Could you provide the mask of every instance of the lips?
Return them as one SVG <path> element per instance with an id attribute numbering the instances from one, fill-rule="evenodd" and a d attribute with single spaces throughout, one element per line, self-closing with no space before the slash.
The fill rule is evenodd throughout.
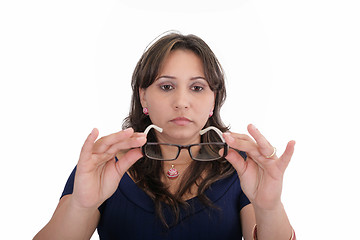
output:
<path id="1" fill-rule="evenodd" d="M 171 122 L 175 124 L 180 126 L 184 126 L 192 122 L 189 119 L 185 117 L 178 117 L 173 119 L 169 122 Z"/>

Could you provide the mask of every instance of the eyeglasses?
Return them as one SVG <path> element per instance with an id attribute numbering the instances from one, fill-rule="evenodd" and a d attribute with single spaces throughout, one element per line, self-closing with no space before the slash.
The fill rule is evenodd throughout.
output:
<path id="1" fill-rule="evenodd" d="M 181 149 L 187 149 L 192 160 L 199 161 L 213 161 L 218 160 L 226 156 L 229 148 L 222 135 L 222 132 L 216 127 L 211 126 L 207 128 L 200 131 L 200 136 L 211 130 L 213 130 L 218 134 L 222 141 L 223 142 L 213 142 L 184 145 L 170 144 L 166 143 L 148 142 L 142 147 L 142 151 L 145 156 L 153 160 L 168 161 L 176 160 L 180 154 Z M 162 133 L 162 128 L 155 125 L 149 125 L 144 132 L 147 135 L 149 131 L 153 128 L 159 132 Z M 221 154 L 218 151 L 223 150 Z"/>

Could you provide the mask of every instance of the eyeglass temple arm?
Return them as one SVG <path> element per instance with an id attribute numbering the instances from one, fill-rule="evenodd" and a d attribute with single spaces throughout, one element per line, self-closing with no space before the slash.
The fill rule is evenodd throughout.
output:
<path id="1" fill-rule="evenodd" d="M 145 130 L 144 133 L 147 135 L 149 131 L 153 128 L 161 133 L 163 130 L 163 129 L 153 124 L 149 125 Z"/>
<path id="2" fill-rule="evenodd" d="M 219 136 L 224 143 L 225 141 L 225 140 L 222 135 L 222 132 L 217 128 L 213 126 L 209 126 L 211 127 L 208 127 L 200 131 L 200 135 L 202 135 L 211 130 L 214 130 Z M 149 125 L 145 130 L 144 133 L 147 135 L 149 131 L 153 128 L 161 133 L 163 130 L 163 129 L 153 124 Z"/>
<path id="3" fill-rule="evenodd" d="M 210 130 L 214 130 L 219 136 L 224 143 L 225 143 L 225 140 L 222 135 L 223 133 L 217 128 L 213 126 L 209 126 L 211 127 L 208 127 L 200 131 L 200 135 L 202 135 L 209 131 Z"/>

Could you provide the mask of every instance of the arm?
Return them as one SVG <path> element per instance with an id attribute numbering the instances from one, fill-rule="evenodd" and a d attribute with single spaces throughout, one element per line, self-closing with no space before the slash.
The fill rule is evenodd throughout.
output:
<path id="1" fill-rule="evenodd" d="M 84 209 L 80 207 L 76 206 L 72 200 L 72 195 L 66 195 L 60 200 L 58 205 L 51 219 L 47 225 L 34 237 L 34 240 L 49 239 L 90 239 L 95 230 L 100 217 L 99 209 Z"/>
<path id="2" fill-rule="evenodd" d="M 284 208 L 282 204 L 278 208 L 271 210 L 265 210 L 256 208 L 254 209 L 256 218 L 257 226 L 257 235 L 258 239 L 282 239 L 287 240 L 291 239 L 292 233 L 292 228 Z"/>
<path id="3" fill-rule="evenodd" d="M 246 161 L 235 151 L 230 149 L 226 158 L 235 168 L 239 176 L 242 189 L 251 202 L 251 210 L 244 208 L 244 213 L 241 214 L 241 219 L 245 226 L 247 232 L 244 233 L 245 239 L 252 239 L 252 230 L 249 238 L 249 226 L 248 222 L 253 225 L 257 224 L 257 235 L 259 240 L 266 239 L 287 240 L 291 239 L 292 233 L 292 228 L 290 224 L 284 208 L 281 201 L 281 194 L 282 190 L 283 176 L 293 154 L 295 142 L 290 140 L 283 155 L 279 158 L 275 155 L 274 149 L 261 133 L 253 125 L 249 125 L 248 130 L 254 140 L 245 134 L 225 133 L 224 137 L 229 146 L 245 152 L 249 155 Z M 254 217 L 256 221 L 253 221 Z"/>
<path id="4" fill-rule="evenodd" d="M 245 240 L 253 239 L 253 233 L 255 225 L 260 226 L 257 234 L 258 239 L 282 239 L 281 236 L 286 235 L 284 239 L 289 240 L 292 233 L 292 229 L 291 227 L 285 211 L 283 207 L 277 210 L 269 212 L 265 212 L 261 211 L 257 213 L 252 204 L 249 204 L 242 209 L 240 213 L 243 235 Z M 269 238 L 269 236 L 274 236 L 274 238 Z M 287 232 L 289 234 L 283 234 Z M 260 227 L 263 226 L 263 229 Z"/>
<path id="5" fill-rule="evenodd" d="M 98 130 L 94 129 L 86 140 L 81 151 L 75 176 L 73 194 L 65 196 L 61 199 L 55 212 L 48 224 L 35 236 L 35 239 L 89 239 L 93 233 L 96 227 L 100 217 L 98 207 L 115 192 L 123 175 L 128 169 L 133 164 L 142 156 L 141 150 L 138 148 L 146 142 L 146 136 L 142 133 L 134 133 L 133 129 L 129 129 L 101 138 L 95 142 L 98 136 Z M 115 162 L 115 154 L 119 160 Z"/>
<path id="6" fill-rule="evenodd" d="M 247 205 L 241 209 L 240 213 L 241 225 L 243 236 L 245 240 L 252 240 L 252 232 L 254 227 L 256 223 L 255 215 L 253 206 L 251 205 L 253 204 L 249 204 Z"/>

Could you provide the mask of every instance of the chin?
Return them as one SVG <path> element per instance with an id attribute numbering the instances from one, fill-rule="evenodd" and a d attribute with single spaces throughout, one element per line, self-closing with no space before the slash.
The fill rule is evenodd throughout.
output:
<path id="1" fill-rule="evenodd" d="M 170 126 L 166 129 L 164 129 L 164 133 L 170 138 L 174 140 L 174 144 L 176 141 L 176 143 L 184 145 L 189 144 L 194 142 L 194 138 L 199 137 L 199 133 L 201 129 L 199 127 L 192 124 L 190 124 L 186 126 L 173 126 L 175 125 Z"/>

